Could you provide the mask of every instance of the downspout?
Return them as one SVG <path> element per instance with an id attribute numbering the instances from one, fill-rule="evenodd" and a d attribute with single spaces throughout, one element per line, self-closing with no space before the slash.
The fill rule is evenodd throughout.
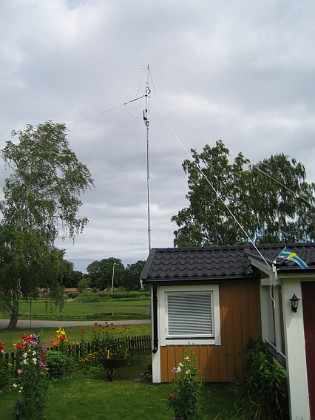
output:
<path id="1" fill-rule="evenodd" d="M 157 289 L 157 285 L 155 284 L 153 284 L 153 347 L 152 352 L 155 353 L 158 351 L 158 308 Z"/>

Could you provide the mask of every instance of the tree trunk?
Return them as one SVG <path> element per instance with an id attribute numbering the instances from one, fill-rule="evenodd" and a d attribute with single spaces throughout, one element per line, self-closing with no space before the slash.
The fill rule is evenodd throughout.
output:
<path id="1" fill-rule="evenodd" d="M 13 292 L 12 299 L 12 306 L 11 315 L 8 327 L 8 329 L 16 329 L 17 327 L 18 316 L 19 306 L 19 294 L 15 292 Z"/>

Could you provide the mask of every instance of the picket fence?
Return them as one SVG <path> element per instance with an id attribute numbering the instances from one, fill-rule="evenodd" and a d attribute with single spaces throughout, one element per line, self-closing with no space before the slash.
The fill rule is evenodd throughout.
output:
<path id="1" fill-rule="evenodd" d="M 147 354 L 151 352 L 152 344 L 150 335 L 143 335 L 141 336 L 128 337 L 128 342 L 129 352 L 136 355 Z M 70 356 L 78 360 L 87 353 L 93 353 L 95 350 L 93 346 L 89 341 L 83 347 L 82 344 L 70 344 L 64 346 L 64 351 Z M 12 369 L 17 369 L 18 367 L 16 366 L 18 359 L 15 351 L 10 353 L 4 353 L 2 357 L 4 357 L 11 366 Z M 47 347 L 47 350 L 54 351 L 59 350 L 58 346 L 53 347 Z M 118 344 L 120 339 L 115 340 Z"/>

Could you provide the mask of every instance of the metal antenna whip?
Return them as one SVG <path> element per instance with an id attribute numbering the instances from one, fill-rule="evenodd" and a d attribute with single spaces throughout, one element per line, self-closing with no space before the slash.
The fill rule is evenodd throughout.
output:
<path id="1" fill-rule="evenodd" d="M 147 69 L 147 76 L 145 96 L 146 100 L 146 107 L 144 111 L 143 112 L 143 119 L 146 126 L 146 153 L 147 175 L 147 208 L 148 230 L 148 245 L 149 251 L 150 253 L 151 247 L 151 234 L 150 211 L 150 182 L 149 159 L 149 102 L 151 90 L 149 86 L 149 80 L 150 68 L 148 64 Z"/>

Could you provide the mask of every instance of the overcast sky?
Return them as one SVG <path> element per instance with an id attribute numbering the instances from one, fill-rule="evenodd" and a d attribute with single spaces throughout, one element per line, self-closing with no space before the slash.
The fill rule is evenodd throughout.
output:
<path id="1" fill-rule="evenodd" d="M 88 166 L 95 181 L 95 188 L 84 195 L 81 214 L 88 217 L 89 223 L 77 241 L 58 242 L 58 246 L 66 249 L 66 259 L 73 262 L 76 270 L 85 271 L 88 264 L 95 260 L 112 257 L 121 259 L 124 265 L 148 258 L 148 244 L 146 165 L 146 129 L 141 115 L 147 103 L 145 98 L 134 100 L 145 94 L 147 79 L 151 89 L 149 102 L 150 110 L 149 148 L 151 204 L 151 247 L 172 247 L 175 226 L 169 219 L 186 205 L 187 180 L 181 165 L 191 147 L 201 151 L 206 143 L 213 145 L 220 138 L 230 150 L 232 160 L 240 150 L 254 163 L 273 154 L 284 152 L 305 164 L 309 182 L 315 181 L 314 157 L 315 153 L 315 94 L 314 89 L 315 52 L 315 0 L 234 0 L 0 0 L 0 146 L 10 137 L 11 130 L 24 130 L 27 124 L 37 125 L 48 120 L 66 123 L 69 130 L 68 140 L 79 159 Z"/>

